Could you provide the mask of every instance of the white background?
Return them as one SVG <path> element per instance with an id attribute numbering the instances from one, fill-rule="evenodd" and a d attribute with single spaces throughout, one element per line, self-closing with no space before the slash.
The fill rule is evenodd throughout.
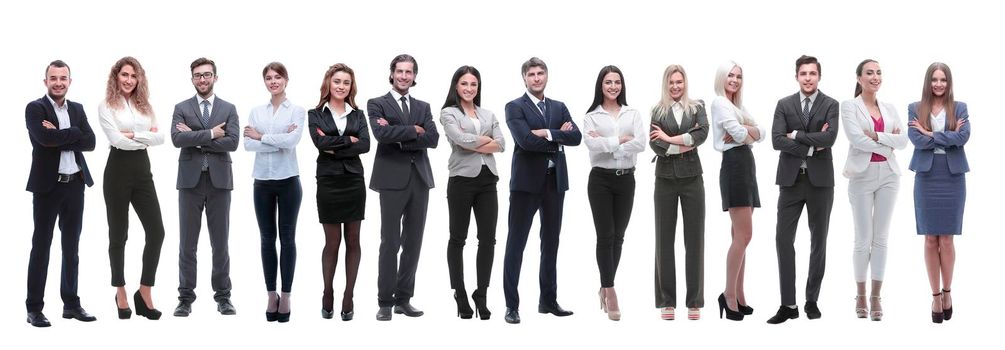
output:
<path id="1" fill-rule="evenodd" d="M 996 185 L 989 126 L 996 113 L 998 38 L 1001 28 L 995 11 L 970 1 L 889 3 L 876 1 L 816 2 L 570 2 L 514 1 L 492 4 L 461 0 L 426 4 L 399 1 L 218 3 L 182 1 L 156 3 L 47 1 L 6 3 L 1 25 L 4 69 L 2 114 L 9 123 L 0 141 L 7 152 L 3 170 L 4 221 L 10 239 L 0 247 L 3 280 L 0 325 L 10 344 L 40 343 L 45 349 L 84 341 L 101 347 L 268 346 L 397 347 L 418 343 L 450 348 L 570 345 L 575 346 L 735 346 L 816 344 L 943 347 L 947 344 L 991 339 L 988 331 L 998 314 L 1000 228 L 992 227 L 1002 192 Z M 904 174 L 893 220 L 883 303 L 886 315 L 881 324 L 855 318 L 851 255 L 853 238 L 846 179 L 840 176 L 848 145 L 842 132 L 834 149 L 837 186 L 830 230 L 828 268 L 819 302 L 824 318 L 810 322 L 803 317 L 775 327 L 764 323 L 779 305 L 774 235 L 777 189 L 773 183 L 778 154 L 767 141 L 754 146 L 763 208 L 755 211 L 753 240 L 747 251 L 747 301 L 757 310 L 742 323 L 717 320 L 715 299 L 723 288 L 725 253 L 729 243 L 729 216 L 719 210 L 718 170 L 721 157 L 709 144 L 701 146 L 706 186 L 705 306 L 702 321 L 661 321 L 653 303 L 653 168 L 650 150 L 639 156 L 636 202 L 617 281 L 624 320 L 611 323 L 597 307 L 599 280 L 594 254 L 595 234 L 586 195 L 589 162 L 585 146 L 567 148 L 570 176 L 559 261 L 559 303 L 576 314 L 562 319 L 535 313 L 538 238 L 530 235 L 521 287 L 523 325 L 504 324 L 504 300 L 501 286 L 512 137 L 506 130 L 507 152 L 497 155 L 500 166 L 498 240 L 489 301 L 492 321 L 457 320 L 449 286 L 445 254 L 448 233 L 445 189 L 449 148 L 442 132 L 439 147 L 429 152 L 438 186 L 431 191 L 424 246 L 413 303 L 427 313 L 417 320 L 396 315 L 391 323 L 374 321 L 379 223 L 377 193 L 370 192 L 362 235 L 363 257 L 356 292 L 356 321 L 320 319 L 320 254 L 324 239 L 316 214 L 314 172 L 316 151 L 306 136 L 298 147 L 304 194 L 298 229 L 298 260 L 291 323 L 280 325 L 264 322 L 265 296 L 252 198 L 252 154 L 240 148 L 234 155 L 235 186 L 231 216 L 230 246 L 235 316 L 219 316 L 211 299 L 208 238 L 201 238 L 198 298 L 188 319 L 169 316 L 176 304 L 178 227 L 175 182 L 178 150 L 168 144 L 150 149 L 167 234 L 154 293 L 156 306 L 166 314 L 161 321 L 116 320 L 108 264 L 105 213 L 101 189 L 108 144 L 96 120 L 110 66 L 121 56 L 137 57 L 147 71 L 154 109 L 165 131 L 174 104 L 193 95 L 188 64 L 201 55 L 215 60 L 219 67 L 218 96 L 237 105 L 243 124 L 252 108 L 268 101 L 260 69 L 270 61 L 281 61 L 290 69 L 289 100 L 308 108 L 316 104 L 323 71 L 334 62 L 345 62 L 357 71 L 359 105 L 388 91 L 388 62 L 399 52 L 415 55 L 420 66 L 412 95 L 431 104 L 436 119 L 454 69 L 466 63 L 482 70 L 483 106 L 503 118 L 503 105 L 524 92 L 519 67 L 528 57 L 539 56 L 550 66 L 547 96 L 565 102 L 579 124 L 591 100 L 597 71 L 609 63 L 624 70 L 629 104 L 646 112 L 659 99 L 662 70 L 670 63 L 683 64 L 689 73 L 691 97 L 710 100 L 716 66 L 729 58 L 744 67 L 744 99 L 750 113 L 768 127 L 777 99 L 797 92 L 793 63 L 800 54 L 816 55 L 823 64 L 820 90 L 840 101 L 852 98 L 856 65 L 864 58 L 878 59 L 885 75 L 880 100 L 893 103 L 906 121 L 906 104 L 919 99 L 926 67 L 933 61 L 947 62 L 954 71 L 956 99 L 969 103 L 974 134 L 968 147 L 971 170 L 963 237 L 958 237 L 954 320 L 939 326 L 929 322 L 929 289 L 922 256 L 923 239 L 914 233 L 913 174 L 906 170 L 912 148 L 897 152 Z M 30 164 L 30 144 L 22 125 L 23 105 L 43 95 L 42 72 L 51 59 L 64 59 L 73 70 L 69 100 L 83 103 L 99 143 L 86 157 L 96 184 L 86 192 L 85 219 L 80 248 L 80 294 L 84 307 L 100 320 L 87 324 L 60 319 L 58 242 L 53 247 L 46 301 L 52 329 L 35 329 L 24 323 L 25 274 L 31 242 L 31 193 L 23 191 Z M 138 285 L 143 232 L 134 216 L 127 251 L 126 277 L 130 294 Z M 804 218 L 797 237 L 799 301 L 802 305 L 809 237 Z M 465 259 L 469 291 L 474 289 L 474 224 Z M 683 245 L 678 237 L 678 297 L 683 311 Z M 341 289 L 344 277 L 341 259 L 335 289 Z M 370 170 L 373 151 L 362 158 Z"/>

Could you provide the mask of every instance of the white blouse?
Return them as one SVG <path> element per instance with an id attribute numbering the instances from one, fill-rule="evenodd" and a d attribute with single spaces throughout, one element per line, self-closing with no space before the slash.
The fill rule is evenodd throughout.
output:
<path id="1" fill-rule="evenodd" d="M 146 115 L 136 110 L 127 99 L 122 98 L 123 108 L 111 109 L 105 101 L 99 105 L 99 118 L 101 127 L 112 147 L 124 150 L 141 150 L 151 146 L 159 145 L 164 143 L 164 133 L 150 131 L 156 126 L 153 116 Z M 133 132 L 134 136 L 132 139 L 126 137 L 121 133 L 124 131 Z"/>
<path id="2" fill-rule="evenodd" d="M 747 129 L 742 125 L 747 125 L 756 127 L 761 137 L 753 142 L 762 142 L 768 135 L 765 128 L 757 125 L 756 121 L 751 118 L 744 118 L 745 112 L 723 96 L 718 96 L 712 101 L 710 110 L 711 120 L 711 128 L 713 132 L 713 143 L 714 147 L 717 151 L 724 152 L 735 147 L 744 146 L 748 136 Z M 734 141 L 728 144 L 723 141 L 723 137 L 727 134 L 731 135 Z"/>
<path id="3" fill-rule="evenodd" d="M 945 132 L 946 112 L 944 108 L 940 113 L 936 114 L 932 114 L 930 118 L 931 130 L 933 134 L 937 132 Z M 934 154 L 946 154 L 945 149 L 941 147 L 935 147 L 933 151 Z"/>
<path id="4" fill-rule="evenodd" d="M 592 166 L 608 169 L 625 169 L 632 168 L 636 165 L 637 154 L 644 151 L 648 144 L 647 119 L 643 119 L 641 113 L 629 106 L 622 106 L 617 119 L 600 106 L 599 106 L 585 116 L 582 130 L 584 142 L 589 150 L 590 161 Z M 632 140 L 624 143 L 620 143 L 620 136 L 633 136 Z M 598 133 L 600 137 L 593 137 L 589 135 L 590 130 Z"/>
<path id="5" fill-rule="evenodd" d="M 245 149 L 256 153 L 252 177 L 258 180 L 280 180 L 299 175 L 299 171 L 296 153 L 296 149 L 305 128 L 306 110 L 302 107 L 293 104 L 288 100 L 284 100 L 279 106 L 278 110 L 274 109 L 271 103 L 256 107 L 251 111 L 248 124 L 262 134 L 261 140 L 255 140 L 244 136 L 244 143 Z M 290 125 L 296 125 L 296 129 L 291 132 L 287 130 Z"/>

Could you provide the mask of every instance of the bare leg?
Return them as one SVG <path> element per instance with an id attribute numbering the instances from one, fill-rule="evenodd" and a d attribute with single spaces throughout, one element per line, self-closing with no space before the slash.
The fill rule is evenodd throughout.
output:
<path id="1" fill-rule="evenodd" d="M 866 290 L 866 282 L 856 282 L 856 311 L 857 315 L 861 318 L 865 318 L 865 315 L 868 311 L 867 305 Z"/>
<path id="2" fill-rule="evenodd" d="M 117 286 L 116 289 L 116 297 L 117 307 L 121 309 L 125 309 L 130 307 L 129 304 L 126 290 L 124 286 Z"/>
<path id="3" fill-rule="evenodd" d="M 943 308 L 946 309 L 952 308 L 952 299 L 950 293 L 952 285 L 953 274 L 955 263 L 955 249 L 952 235 L 944 235 L 940 236 L 936 236 L 939 238 L 939 252 L 941 269 L 943 298 Z"/>
<path id="4" fill-rule="evenodd" d="M 932 235 L 925 235 L 925 241 L 924 252 L 925 262 L 931 289 L 933 295 L 932 312 L 942 312 L 942 303 L 941 292 L 940 278 L 941 268 L 941 260 L 939 250 L 939 237 Z"/>
<path id="5" fill-rule="evenodd" d="M 728 307 L 732 310 L 738 310 L 737 305 L 737 297 L 742 294 L 742 275 L 744 264 L 744 260 L 745 250 L 751 238 L 752 228 L 752 207 L 741 207 L 739 208 L 730 208 L 729 212 L 732 223 L 732 242 L 727 254 L 726 269 L 726 274 L 727 278 L 725 295 Z"/>
<path id="6" fill-rule="evenodd" d="M 148 309 L 152 310 L 156 309 L 154 306 L 152 299 L 152 286 L 143 285 L 141 284 L 139 288 L 139 292 L 142 298 Z"/>

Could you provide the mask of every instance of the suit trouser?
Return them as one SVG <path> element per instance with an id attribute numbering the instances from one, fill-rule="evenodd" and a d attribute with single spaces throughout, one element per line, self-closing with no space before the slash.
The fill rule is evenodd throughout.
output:
<path id="1" fill-rule="evenodd" d="M 866 282 L 867 272 L 871 266 L 871 280 L 882 281 L 884 277 L 890 224 L 899 187 L 899 175 L 894 173 L 887 162 L 871 162 L 865 172 L 851 179 L 848 188 L 849 200 L 851 204 L 855 230 L 855 240 L 853 256 L 854 270 L 856 282 Z"/>
<path id="2" fill-rule="evenodd" d="M 655 303 L 657 308 L 676 307 L 676 287 L 675 238 L 678 216 L 678 200 L 682 211 L 685 257 L 685 269 L 686 287 L 685 306 L 691 308 L 700 308 L 704 306 L 703 291 L 703 275 L 705 200 L 703 177 L 699 175 L 694 177 L 680 178 L 656 178 L 654 191 L 656 236 L 655 241 L 656 250 L 655 267 Z"/>
<path id="3" fill-rule="evenodd" d="M 379 248 L 378 269 L 378 303 L 381 308 L 408 303 L 414 292 L 415 277 L 420 253 L 428 204 L 429 188 L 422 180 L 417 170 L 412 165 L 408 184 L 401 190 L 380 190 L 381 224 L 381 243 Z M 399 259 L 399 249 L 401 254 Z"/>
<path id="4" fill-rule="evenodd" d="M 193 302 L 196 298 L 194 291 L 197 279 L 197 250 L 203 209 L 205 208 L 212 255 L 212 267 L 211 284 L 214 291 L 214 300 L 219 301 L 229 299 L 231 288 L 229 251 L 228 247 L 229 233 L 229 212 L 231 200 L 231 190 L 214 188 L 208 171 L 203 171 L 195 188 L 179 189 L 180 244 L 179 263 L 179 300 Z"/>
<path id="5" fill-rule="evenodd" d="M 778 262 L 781 305 L 796 305 L 796 276 L 794 244 L 800 216 L 804 205 L 808 216 L 807 220 L 810 231 L 810 263 L 807 271 L 806 302 L 814 302 L 818 301 L 822 281 L 825 272 L 826 246 L 830 215 L 833 205 L 834 187 L 814 187 L 806 174 L 799 174 L 792 186 L 781 186 L 777 204 L 776 247 Z"/>
<path id="6" fill-rule="evenodd" d="M 619 175 L 610 173 L 594 168 L 589 175 L 588 184 L 588 196 L 597 235 L 596 256 L 602 288 L 608 288 L 613 286 L 622 251 L 623 242 L 632 211 L 635 188 L 635 180 L 633 174 Z"/>
<path id="7" fill-rule="evenodd" d="M 518 310 L 520 301 L 518 287 L 524 252 L 535 212 L 541 212 L 540 236 L 541 248 L 539 275 L 540 294 L 539 305 L 557 306 L 557 273 L 556 268 L 565 192 L 557 189 L 556 175 L 552 173 L 547 175 L 545 192 L 538 194 L 511 190 L 508 223 L 509 229 L 504 260 L 504 291 L 507 308 Z"/>
<path id="8" fill-rule="evenodd" d="M 150 161 L 146 150 L 129 151 L 112 148 L 104 172 L 103 191 L 106 207 L 106 213 L 109 229 L 109 245 L 108 250 L 113 286 L 124 286 L 125 246 L 128 238 L 129 220 L 129 205 L 133 206 L 145 232 L 145 242 L 142 258 L 142 269 L 140 284 L 153 287 L 165 234 L 159 202 L 150 169 Z"/>
<path id="9" fill-rule="evenodd" d="M 296 247 L 295 240 L 297 220 L 302 200 L 302 187 L 298 176 L 293 176 L 285 179 L 275 180 L 254 180 L 253 198 L 256 215 L 261 237 L 261 252 L 266 288 L 269 292 L 276 291 L 277 285 L 277 269 L 282 275 L 282 292 L 291 293 L 296 261 Z M 276 253 L 276 245 L 277 235 L 280 242 L 280 254 Z"/>
<path id="10" fill-rule="evenodd" d="M 29 312 L 42 311 L 44 304 L 44 296 L 53 232 L 58 219 L 61 235 L 61 248 L 62 254 L 60 284 L 60 294 L 65 309 L 79 307 L 80 303 L 77 292 L 78 286 L 78 270 L 79 258 L 78 253 L 79 239 L 82 227 L 82 217 L 84 206 L 84 182 L 79 173 L 75 179 L 67 183 L 58 183 L 47 193 L 33 193 L 33 211 L 34 229 L 32 239 L 32 247 L 28 263 L 26 308 Z"/>
<path id="11" fill-rule="evenodd" d="M 498 217 L 498 198 L 496 185 L 499 178 L 491 172 L 487 166 L 483 166 L 478 176 L 473 178 L 458 176 L 450 177 L 447 188 L 447 194 L 449 213 L 449 227 L 450 235 L 447 248 L 447 260 L 451 285 L 452 289 L 465 289 L 463 274 L 464 267 L 463 260 L 463 249 L 468 233 L 471 215 L 473 210 L 477 227 L 478 246 L 476 260 L 477 289 L 481 290 L 487 288 L 489 284 L 494 257 L 494 249 L 496 241 L 496 225 Z"/>

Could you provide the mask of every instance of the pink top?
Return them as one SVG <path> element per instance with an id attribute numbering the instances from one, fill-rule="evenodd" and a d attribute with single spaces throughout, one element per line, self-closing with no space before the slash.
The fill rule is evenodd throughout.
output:
<path id="1" fill-rule="evenodd" d="M 882 117 L 878 119 L 870 115 L 874 125 L 874 131 L 878 133 L 879 132 L 883 132 L 885 125 L 884 121 Z M 873 153 L 871 157 L 871 162 L 883 162 L 887 160 L 887 158 L 879 154 Z"/>

